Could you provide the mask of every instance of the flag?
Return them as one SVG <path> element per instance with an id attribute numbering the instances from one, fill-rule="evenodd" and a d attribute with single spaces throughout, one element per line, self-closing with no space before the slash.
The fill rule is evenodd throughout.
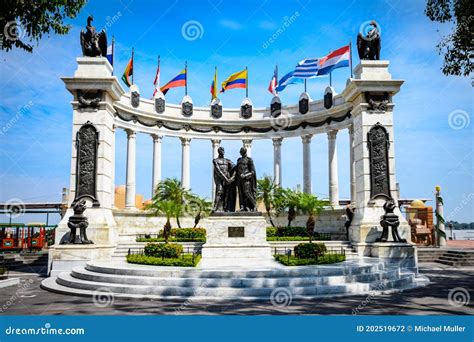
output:
<path id="1" fill-rule="evenodd" d="M 160 83 L 160 61 L 158 58 L 158 64 L 156 73 L 155 78 L 153 83 L 154 85 L 154 90 L 153 95 L 154 97 L 160 87 L 159 85 Z"/>
<path id="2" fill-rule="evenodd" d="M 114 40 L 112 40 L 112 44 L 107 47 L 106 57 L 112 67 L 113 66 L 114 56 Z"/>
<path id="3" fill-rule="evenodd" d="M 278 83 L 278 70 L 276 66 L 274 72 L 274 73 L 269 85 L 268 90 L 269 92 L 275 96 L 277 96 L 277 92 L 276 90 Z"/>
<path id="4" fill-rule="evenodd" d="M 309 78 L 316 77 L 318 74 L 318 59 L 316 58 L 307 58 L 298 63 L 296 67 L 295 68 L 293 76 L 295 77 L 302 78 Z"/>
<path id="5" fill-rule="evenodd" d="M 160 88 L 161 92 L 162 91 L 165 96 L 169 89 L 173 88 L 178 87 L 186 86 L 187 78 L 187 69 L 185 68 L 175 77 L 167 83 L 167 84 Z"/>
<path id="6" fill-rule="evenodd" d="M 247 88 L 247 84 L 248 72 L 247 69 L 240 71 L 229 76 L 222 84 L 222 88 L 220 92 L 222 93 L 229 89 L 240 88 Z"/>
<path id="7" fill-rule="evenodd" d="M 326 75 L 336 68 L 347 67 L 349 66 L 350 56 L 350 47 L 351 46 L 347 45 L 336 50 L 324 57 L 319 60 L 319 68 L 318 75 Z"/>
<path id="8" fill-rule="evenodd" d="M 297 78 L 293 76 L 294 72 L 293 70 L 285 75 L 279 80 L 278 85 L 275 90 L 278 92 L 279 92 L 283 91 L 286 87 L 287 85 L 292 84 L 299 83 L 303 83 L 303 81 L 301 78 Z"/>
<path id="9" fill-rule="evenodd" d="M 217 98 L 218 94 L 217 77 L 217 68 L 215 68 L 215 72 L 213 80 L 211 84 L 210 92 L 213 100 L 216 98 Z"/>
<path id="10" fill-rule="evenodd" d="M 127 65 L 121 79 L 129 88 L 132 85 L 133 81 L 131 82 L 129 78 L 131 76 L 133 76 L 133 50 L 132 52 L 132 56 Z"/>

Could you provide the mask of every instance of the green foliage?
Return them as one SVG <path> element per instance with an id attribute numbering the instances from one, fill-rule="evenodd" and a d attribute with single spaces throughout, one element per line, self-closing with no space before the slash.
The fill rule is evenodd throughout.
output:
<path id="1" fill-rule="evenodd" d="M 176 238 L 170 237 L 168 240 L 168 242 L 204 242 L 207 240 L 204 238 Z M 136 242 L 165 242 L 165 240 L 163 237 L 153 238 L 149 237 L 151 238 L 136 238 Z"/>
<path id="2" fill-rule="evenodd" d="M 310 265 L 325 264 L 329 264 L 341 262 L 345 261 L 345 255 L 339 254 L 328 254 L 322 256 L 318 258 L 298 258 L 294 256 L 278 255 L 274 256 L 277 261 L 284 265 L 289 266 L 299 266 Z"/>
<path id="3" fill-rule="evenodd" d="M 266 241 L 309 241 L 309 237 L 307 236 L 274 236 L 270 237 L 267 237 Z M 315 235 L 312 237 L 312 241 L 316 240 L 317 241 L 329 241 L 330 239 L 330 235 L 328 234 L 323 234 L 319 235 Z"/>
<path id="4" fill-rule="evenodd" d="M 5 267 L 0 266 L 0 275 L 2 275 L 6 273 L 7 272 L 7 268 Z"/>
<path id="5" fill-rule="evenodd" d="M 275 191 L 277 187 L 273 180 L 270 176 L 265 175 L 262 179 L 257 180 L 257 185 L 256 194 L 257 200 L 263 201 L 265 208 L 267 214 L 272 225 L 275 226 L 272 219 L 271 214 L 272 204 L 274 201 L 274 197 Z"/>
<path id="6" fill-rule="evenodd" d="M 205 239 L 206 237 L 206 229 L 202 228 L 184 228 L 176 229 L 176 228 L 171 230 L 171 235 L 179 240 L 180 239 Z"/>
<path id="7" fill-rule="evenodd" d="M 195 267 L 199 262 L 201 258 L 200 254 L 194 256 L 189 254 L 185 254 L 178 258 L 164 258 L 164 259 L 160 257 L 148 256 L 140 254 L 131 254 L 127 256 L 127 261 L 128 263 L 149 265 L 162 266 Z"/>
<path id="8" fill-rule="evenodd" d="M 316 216 L 320 214 L 323 210 L 330 207 L 330 202 L 326 200 L 319 199 L 316 195 L 305 193 L 300 193 L 299 195 L 297 207 L 305 214 L 309 216 Z"/>
<path id="9" fill-rule="evenodd" d="M 165 243 L 157 244 L 150 243 L 145 246 L 144 252 L 145 256 L 149 256 L 165 258 L 178 258 L 183 252 L 183 246 L 178 244 L 169 244 Z"/>
<path id="10" fill-rule="evenodd" d="M 199 196 L 195 194 L 189 194 L 188 198 L 186 199 L 185 208 L 186 213 L 190 214 L 194 216 L 194 228 L 196 228 L 200 221 L 203 217 L 207 217 L 212 211 L 212 202 L 205 198 Z"/>
<path id="11" fill-rule="evenodd" d="M 8 51 L 15 47 L 30 52 L 34 51 L 31 43 L 39 41 L 43 36 L 52 33 L 62 35 L 67 34 L 70 30 L 71 26 L 64 23 L 65 19 L 75 18 L 86 2 L 85 0 L 65 1 L 67 0 L 45 1 L 33 1 L 10 0 L 8 1 L 2 1 L 2 13 L 0 17 L 0 23 L 2 44 L 0 46 L 2 50 Z"/>
<path id="12" fill-rule="evenodd" d="M 309 259 L 318 258 L 322 256 L 327 250 L 325 245 L 323 244 L 311 243 L 301 243 L 296 246 L 295 245 L 294 252 L 296 257 L 302 259 Z"/>
<path id="13" fill-rule="evenodd" d="M 427 0 L 425 9 L 425 13 L 430 20 L 441 23 L 450 23 L 453 27 L 453 31 L 449 34 L 441 38 L 437 46 L 439 55 L 444 55 L 444 61 L 442 69 L 443 74 L 448 75 L 469 76 L 474 70 L 474 64 L 471 58 L 474 47 L 474 40 L 472 36 L 472 32 L 474 13 L 474 2 L 471 0 Z"/>

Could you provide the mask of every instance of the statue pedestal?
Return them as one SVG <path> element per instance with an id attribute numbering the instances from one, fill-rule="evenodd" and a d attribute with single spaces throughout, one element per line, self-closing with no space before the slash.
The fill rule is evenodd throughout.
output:
<path id="1" fill-rule="evenodd" d="M 372 244 L 371 249 L 371 256 L 379 258 L 382 261 L 389 266 L 397 266 L 405 269 L 409 269 L 417 273 L 417 252 L 416 247 L 408 243 L 390 242 L 377 242 Z"/>
<path id="2" fill-rule="evenodd" d="M 202 257 L 199 267 L 204 268 L 222 267 L 273 266 L 277 264 L 273 259 L 270 246 L 266 239 L 266 230 L 267 224 L 264 218 L 261 214 L 247 213 L 230 213 L 211 215 L 208 219 L 208 224 L 206 242 L 203 246 Z"/>

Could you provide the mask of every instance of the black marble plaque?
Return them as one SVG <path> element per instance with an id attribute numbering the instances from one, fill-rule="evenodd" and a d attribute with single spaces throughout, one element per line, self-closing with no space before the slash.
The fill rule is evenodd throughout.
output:
<path id="1" fill-rule="evenodd" d="M 245 228 L 242 226 L 232 226 L 228 227 L 228 236 L 229 238 L 234 237 L 245 237 Z"/>
<path id="2" fill-rule="evenodd" d="M 376 123 L 369 131 L 367 140 L 369 152 L 370 173 L 371 187 L 371 198 L 384 197 L 391 200 L 390 187 L 389 159 L 388 156 L 390 142 L 389 141 L 389 135 L 386 129 L 380 123 Z"/>
<path id="3" fill-rule="evenodd" d="M 97 159 L 97 153 L 99 142 L 99 133 L 92 123 L 89 121 L 81 127 L 77 133 L 76 138 L 76 153 L 77 159 L 76 168 L 76 183 L 74 204 L 81 199 L 88 198 L 93 201 L 93 206 L 99 206 L 96 194 L 96 181 Z"/>

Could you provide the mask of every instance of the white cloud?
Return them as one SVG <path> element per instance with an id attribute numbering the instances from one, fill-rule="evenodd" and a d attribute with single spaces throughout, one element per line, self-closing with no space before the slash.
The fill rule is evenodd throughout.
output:
<path id="1" fill-rule="evenodd" d="M 242 29 L 242 25 L 239 23 L 235 21 L 227 19 L 223 19 L 219 21 L 220 25 L 231 30 L 237 31 Z"/>

